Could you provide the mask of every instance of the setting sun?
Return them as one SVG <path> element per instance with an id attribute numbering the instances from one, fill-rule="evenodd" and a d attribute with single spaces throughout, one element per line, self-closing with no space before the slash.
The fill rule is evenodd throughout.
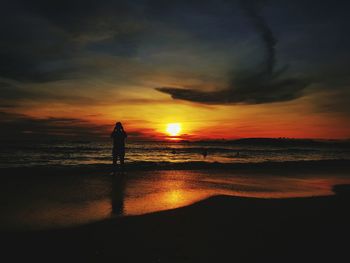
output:
<path id="1" fill-rule="evenodd" d="M 168 124 L 167 125 L 166 132 L 171 136 L 176 136 L 180 134 L 181 130 L 181 124 L 179 123 L 170 123 Z"/>

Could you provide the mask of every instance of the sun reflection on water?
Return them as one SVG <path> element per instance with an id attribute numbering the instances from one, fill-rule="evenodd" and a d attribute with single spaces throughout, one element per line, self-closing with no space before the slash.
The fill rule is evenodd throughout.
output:
<path id="1" fill-rule="evenodd" d="M 179 203 L 183 202 L 183 191 L 179 190 L 175 190 L 167 193 L 165 198 L 165 202 L 169 204 L 170 206 L 179 204 Z"/>

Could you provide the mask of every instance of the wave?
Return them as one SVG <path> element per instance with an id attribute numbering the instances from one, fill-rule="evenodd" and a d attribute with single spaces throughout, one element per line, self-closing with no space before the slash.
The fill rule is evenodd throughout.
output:
<path id="1" fill-rule="evenodd" d="M 274 161 L 270 161 L 251 163 L 253 162 L 247 163 L 240 162 L 234 163 L 207 162 L 196 161 L 182 162 L 175 163 L 173 162 L 161 162 L 143 161 L 127 163 L 125 165 L 125 171 L 163 170 L 238 170 L 243 171 L 253 169 L 256 171 L 263 169 L 276 170 L 285 174 L 289 172 L 295 172 L 301 169 L 307 169 L 309 168 L 313 171 L 320 171 L 329 170 L 333 171 L 338 170 L 349 170 L 350 166 L 350 159 L 329 159 L 325 160 L 294 161 L 284 161 L 278 162 Z M 111 164 L 103 163 L 93 163 L 93 164 L 51 165 L 46 164 L 42 165 L 14 167 L 6 167 L 0 168 L 0 170 L 15 169 L 28 169 L 26 168 L 35 169 L 47 169 L 52 170 L 59 169 L 82 169 L 85 171 L 109 171 L 113 168 Z"/>
<path id="2" fill-rule="evenodd" d="M 277 162 L 273 161 L 257 162 L 253 163 L 253 162 L 248 163 L 240 162 L 232 163 L 210 162 L 197 161 L 181 162 L 176 163 L 172 162 L 147 162 L 149 161 L 135 162 L 126 164 L 126 168 L 131 170 L 148 169 L 162 170 L 165 169 L 181 170 L 196 169 L 226 169 L 249 168 L 256 168 L 269 167 L 282 168 L 289 167 L 295 169 L 298 167 L 311 165 L 312 166 L 316 165 L 318 166 L 335 167 L 333 166 L 341 167 L 345 166 L 350 167 L 350 160 L 346 159 L 327 159 L 329 160 L 299 161 L 283 161 Z"/>
<path id="3" fill-rule="evenodd" d="M 326 149 L 312 148 L 253 148 L 243 148 L 237 147 L 233 148 L 221 147 L 182 147 L 178 146 L 170 147 L 162 147 L 154 146 L 148 147 L 144 146 L 140 147 L 134 146 L 126 147 L 126 150 L 132 153 L 138 152 L 141 153 L 153 151 L 176 153 L 196 153 L 200 154 L 205 151 L 210 154 L 221 153 L 233 153 L 237 152 L 256 153 L 299 153 L 320 152 L 324 152 Z M 32 151 L 46 153 L 64 153 L 103 152 L 107 152 L 111 151 L 112 147 L 110 146 L 78 146 L 74 145 L 68 146 L 55 146 L 43 145 L 21 146 L 18 145 L 10 147 L 3 147 L 2 152 L 6 152 L 10 151 L 19 150 L 24 152 L 27 151 Z M 329 149 L 330 151 L 335 152 L 341 151 L 342 152 L 350 152 L 350 149 Z"/>

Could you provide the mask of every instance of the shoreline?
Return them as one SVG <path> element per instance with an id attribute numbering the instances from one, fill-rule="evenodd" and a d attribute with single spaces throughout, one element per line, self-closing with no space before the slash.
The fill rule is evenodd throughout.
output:
<path id="1" fill-rule="evenodd" d="M 280 172 L 282 168 L 284 173 L 294 173 L 297 171 L 309 172 L 350 171 L 350 160 L 346 159 L 333 159 L 329 160 L 292 161 L 278 162 L 271 162 L 247 163 L 239 162 L 235 163 L 199 162 L 173 163 L 168 162 L 160 163 L 147 162 L 131 163 L 125 163 L 125 171 L 151 171 L 174 170 L 226 170 L 230 171 L 265 172 L 265 171 Z M 73 172 L 87 172 L 90 174 L 107 172 L 108 174 L 113 168 L 111 164 L 86 164 L 82 165 L 47 165 L 39 166 L 17 167 L 4 167 L 0 169 L 1 174 L 4 174 L 8 172 L 23 173 L 28 173 L 28 171 L 38 174 L 47 173 L 48 171 L 51 175 L 62 174 L 62 172 L 68 173 Z"/>

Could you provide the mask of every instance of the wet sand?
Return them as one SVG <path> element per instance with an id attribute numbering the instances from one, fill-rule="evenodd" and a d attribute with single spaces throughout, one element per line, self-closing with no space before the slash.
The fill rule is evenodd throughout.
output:
<path id="1" fill-rule="evenodd" d="M 35 260 L 34 262 L 221 262 L 345 262 L 349 261 L 348 243 L 350 231 L 349 216 L 350 186 L 337 186 L 335 190 L 337 195 L 322 197 L 282 199 L 267 199 L 215 196 L 186 207 L 139 216 L 122 217 L 77 227 L 54 230 L 22 232 L 5 232 L 1 234 L 3 252 L 1 257 L 9 257 L 13 263 Z"/>
<path id="2" fill-rule="evenodd" d="M 282 164 L 271 164 L 243 166 L 233 166 L 229 169 L 225 166 L 218 169 L 217 165 L 205 170 L 168 170 L 129 170 L 114 176 L 100 167 L 49 167 L 18 169 L 9 169 L 1 174 L 0 195 L 0 210 L 2 215 L 0 219 L 0 231 L 18 231 L 39 230 L 75 226 L 121 216 L 140 215 L 160 211 L 183 207 L 216 195 L 227 195 L 239 197 L 276 198 L 288 198 L 333 195 L 332 186 L 340 184 L 350 184 L 349 167 L 347 162 L 333 162 L 324 163 Z"/>

